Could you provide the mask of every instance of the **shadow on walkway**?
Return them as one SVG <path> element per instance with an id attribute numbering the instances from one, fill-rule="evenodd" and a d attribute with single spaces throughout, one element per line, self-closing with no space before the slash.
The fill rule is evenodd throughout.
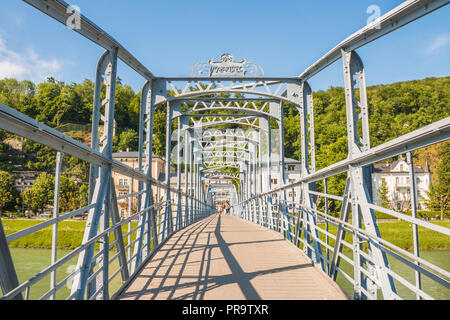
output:
<path id="1" fill-rule="evenodd" d="M 215 290 L 215 295 L 223 296 L 223 299 L 230 299 L 229 287 L 239 288 L 243 296 L 233 298 L 236 299 L 259 300 L 263 298 L 252 280 L 256 277 L 284 272 L 284 279 L 286 279 L 286 271 L 293 271 L 305 268 L 313 268 L 311 263 L 298 263 L 299 260 L 288 260 L 280 267 L 271 267 L 257 266 L 258 271 L 250 272 L 245 272 L 242 263 L 248 263 L 249 258 L 238 260 L 230 248 L 236 246 L 233 250 L 241 250 L 242 246 L 257 245 L 259 249 L 267 247 L 260 244 L 278 243 L 285 240 L 270 236 L 265 240 L 252 239 L 248 241 L 249 234 L 257 232 L 252 225 L 245 222 L 235 221 L 215 214 L 180 231 L 170 239 L 136 277 L 133 282 L 122 294 L 118 299 L 184 299 L 201 300 L 207 298 L 208 291 Z M 238 240 L 227 242 L 223 237 L 223 232 L 232 232 L 243 233 L 242 242 Z M 224 274 L 210 268 L 219 266 L 222 270 L 230 270 Z M 226 230 L 222 230 L 222 219 L 228 220 Z M 278 287 L 282 292 L 286 289 L 284 283 L 279 283 Z M 263 252 L 263 257 L 270 261 L 271 257 Z M 220 265 L 220 260 L 229 267 L 222 269 L 225 265 Z M 246 269 L 256 268 L 254 263 Z M 280 243 L 279 246 L 291 245 Z M 223 294 L 219 290 L 223 290 Z"/>

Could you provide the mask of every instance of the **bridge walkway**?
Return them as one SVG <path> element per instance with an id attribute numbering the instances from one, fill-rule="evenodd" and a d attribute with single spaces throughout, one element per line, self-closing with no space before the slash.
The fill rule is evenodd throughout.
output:
<path id="1" fill-rule="evenodd" d="M 121 291 L 117 298 L 135 300 L 144 299 L 184 299 L 201 300 L 215 299 L 219 300 L 236 299 L 254 300 L 265 299 L 284 300 L 321 299 L 347 299 L 345 293 L 329 278 L 320 270 L 312 265 L 311 260 L 291 243 L 283 239 L 282 235 L 253 223 L 232 216 L 215 214 L 193 224 L 175 233 L 155 254 L 152 258 Z"/>

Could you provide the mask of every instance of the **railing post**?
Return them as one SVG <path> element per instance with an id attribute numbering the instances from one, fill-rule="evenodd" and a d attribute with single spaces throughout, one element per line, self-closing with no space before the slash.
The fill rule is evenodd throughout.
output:
<path id="1" fill-rule="evenodd" d="M 284 142 L 284 113 L 283 108 L 284 108 L 282 100 L 279 103 L 280 108 L 279 113 L 279 148 L 280 157 L 279 160 L 279 171 L 280 175 L 281 185 L 286 185 L 285 171 Z M 286 202 L 286 192 L 284 189 L 280 192 L 279 204 L 279 214 L 281 214 L 283 231 L 284 237 L 291 242 L 290 226 L 289 226 L 287 209 Z"/>
<path id="2" fill-rule="evenodd" d="M 189 151 L 190 149 L 190 154 L 189 152 L 190 158 L 189 170 L 190 178 L 190 225 L 194 220 L 195 215 L 194 210 L 194 160 L 194 142 L 192 142 L 191 141 Z"/>
<path id="3" fill-rule="evenodd" d="M 250 188 L 252 197 L 255 197 L 257 192 L 257 180 L 256 182 L 257 174 L 257 147 L 255 143 L 254 144 L 255 138 L 255 134 L 254 136 L 255 131 L 252 131 L 252 141 L 249 140 L 248 148 L 250 157 L 249 160 L 250 172 L 250 179 L 251 183 Z M 251 221 L 254 223 L 257 223 L 257 213 L 256 200 L 254 199 L 250 201 L 251 205 L 252 215 Z"/>
<path id="4" fill-rule="evenodd" d="M 267 170 L 267 191 L 271 190 L 272 188 L 271 184 L 272 180 L 271 174 L 272 164 L 271 157 L 272 149 L 272 145 L 271 141 L 272 139 L 270 123 L 271 117 L 267 116 L 264 122 L 265 126 L 267 129 L 267 164 L 266 162 Z M 270 229 L 274 230 L 273 212 L 273 208 L 272 197 L 270 193 L 267 197 L 267 216 L 268 220 L 267 222 Z M 269 110 L 272 114 L 276 108 L 276 104 L 271 102 L 269 105 Z"/>
<path id="5" fill-rule="evenodd" d="M 325 221 L 325 226 L 327 234 L 326 235 L 326 246 L 327 244 L 326 251 L 326 260 L 327 272 L 329 275 L 330 267 L 330 261 L 328 245 L 329 245 L 329 238 L 328 231 L 329 233 L 328 214 L 328 199 L 325 195 L 324 200 L 324 212 L 326 216 Z M 327 179 L 325 177 L 323 180 L 324 190 L 324 194 L 327 195 L 328 193 Z"/>
<path id="6" fill-rule="evenodd" d="M 114 231 L 114 237 L 116 241 L 116 246 L 120 268 L 121 269 L 122 283 L 129 279 L 129 266 L 127 261 L 124 243 L 123 237 L 122 228 L 115 228 Z M 113 178 L 110 181 L 110 206 L 111 210 L 110 212 L 112 224 L 115 225 L 119 224 L 121 219 L 118 208 L 117 200 Z"/>
<path id="7" fill-rule="evenodd" d="M 183 125 L 184 139 L 184 150 L 183 148 L 184 156 L 184 160 L 185 188 L 185 194 L 186 192 L 185 201 L 185 213 L 184 226 L 186 226 L 190 224 L 189 215 L 190 215 L 189 208 L 189 196 L 188 198 L 189 190 L 189 186 L 188 182 L 189 174 L 188 168 L 190 160 L 189 153 L 190 150 L 189 145 L 189 130 L 184 126 Z"/>
<path id="8" fill-rule="evenodd" d="M 99 274 L 98 279 L 102 289 L 100 293 L 97 295 L 96 300 L 109 300 L 109 238 L 109 234 L 105 232 L 105 234 L 100 242 L 100 250 L 102 253 L 101 266 L 99 267 L 103 270 Z M 100 222 L 100 232 L 104 232 L 105 230 L 109 228 L 109 224 L 111 201 L 111 183 L 108 183 L 108 185 L 104 202 L 104 209 L 102 213 L 102 218 Z"/>
<path id="9" fill-rule="evenodd" d="M 412 217 L 417 219 L 417 192 L 414 168 L 414 163 L 412 153 L 408 152 L 406 155 L 409 166 L 410 189 L 411 209 Z M 419 240 L 418 227 L 416 224 L 412 224 L 413 232 L 413 250 L 415 256 L 419 257 Z M 422 290 L 421 281 L 421 275 L 419 271 L 415 269 L 415 280 L 417 290 Z M 417 293 L 416 295 L 418 300 L 421 300 L 421 296 Z M 420 266 L 420 262 L 419 264 L 416 260 L 415 263 L 416 265 Z"/>
<path id="10" fill-rule="evenodd" d="M 170 102 L 167 102 L 166 125 L 166 154 L 165 159 L 166 163 L 165 172 L 166 172 L 165 183 L 167 185 L 166 194 L 166 198 L 167 204 L 165 209 L 163 229 L 163 239 L 169 235 L 173 231 L 172 220 L 172 212 L 170 188 L 171 164 L 171 145 L 172 127 L 172 123 L 173 107 Z"/>
<path id="11" fill-rule="evenodd" d="M 63 156 L 63 152 L 57 152 L 56 159 L 56 165 L 55 180 L 54 193 L 53 214 L 53 218 L 57 218 L 59 215 L 59 201 L 60 181 L 62 166 Z M 57 260 L 57 241 L 58 223 L 54 223 L 52 227 L 52 247 L 51 264 L 53 265 Z M 56 271 L 52 271 L 50 278 L 50 289 L 53 290 L 56 284 Z M 55 300 L 56 294 L 57 293 L 53 293 L 50 297 L 51 300 Z"/>
<path id="12" fill-rule="evenodd" d="M 182 205 L 181 200 L 182 202 L 181 191 L 181 156 L 182 146 L 181 141 L 182 125 L 182 121 L 181 117 L 178 118 L 177 141 L 177 145 L 176 149 L 177 155 L 177 189 L 178 193 L 176 199 L 177 197 L 177 213 L 176 228 L 174 229 L 179 230 L 182 226 Z M 180 104 L 176 104 L 178 110 L 175 111 L 179 111 Z"/>

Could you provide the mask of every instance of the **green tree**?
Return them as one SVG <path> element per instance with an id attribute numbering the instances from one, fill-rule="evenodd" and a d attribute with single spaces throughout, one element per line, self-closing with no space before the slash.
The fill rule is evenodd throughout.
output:
<path id="1" fill-rule="evenodd" d="M 4 209 L 5 209 L 14 201 L 16 193 L 17 193 L 14 187 L 14 177 L 8 172 L 4 171 L 0 171 L 0 216 Z"/>
<path id="2" fill-rule="evenodd" d="M 36 100 L 37 98 L 37 111 L 36 120 L 44 123 L 50 125 L 58 123 L 62 115 L 67 109 L 67 104 L 63 100 L 61 96 L 61 92 L 65 83 L 56 81 L 54 78 L 48 78 L 46 82 L 40 83 L 37 87 Z"/>
<path id="3" fill-rule="evenodd" d="M 23 192 L 21 193 L 22 201 L 24 205 L 28 210 L 30 209 L 34 211 L 35 210 L 37 211 L 36 207 L 34 206 L 33 197 L 33 191 L 30 187 Z"/>
<path id="4" fill-rule="evenodd" d="M 119 151 L 120 150 L 124 151 L 128 148 L 131 151 L 137 151 L 139 146 L 138 147 L 139 141 L 139 137 L 137 133 L 137 132 L 132 129 L 128 129 L 127 131 L 123 131 L 120 135 L 119 138 L 119 142 L 117 147 Z"/>
<path id="5" fill-rule="evenodd" d="M 55 168 L 56 162 L 56 151 L 49 147 L 32 141 L 24 138 L 23 148 L 24 152 L 28 153 L 31 159 L 27 164 L 27 168 L 30 170 L 49 170 Z"/>
<path id="6" fill-rule="evenodd" d="M 119 77 L 116 84 L 115 98 L 114 117 L 118 128 L 123 129 L 133 128 L 137 128 L 137 122 L 134 123 L 130 120 L 137 120 L 138 116 L 134 114 L 136 110 L 136 101 L 134 100 L 135 94 L 131 87 L 127 85 L 123 86 Z"/>
<path id="7" fill-rule="evenodd" d="M 444 217 L 445 211 L 450 209 L 450 141 L 446 141 L 442 146 L 440 152 L 440 160 L 436 172 L 438 179 L 438 183 L 430 185 L 430 189 L 427 193 L 429 199 L 427 202 L 427 206 L 435 209 L 440 210 L 442 220 Z"/>
<path id="8" fill-rule="evenodd" d="M 383 178 L 382 178 L 380 186 L 377 190 L 377 195 L 380 200 L 380 204 L 382 207 L 389 208 L 390 206 L 389 196 L 389 191 L 386 180 Z"/>
<path id="9" fill-rule="evenodd" d="M 80 189 L 78 185 L 74 181 L 68 177 L 63 174 L 60 179 L 59 205 L 59 209 L 61 212 L 65 212 L 74 210 L 80 207 L 81 200 Z"/>
<path id="10" fill-rule="evenodd" d="M 154 154 L 159 155 L 157 156 L 165 157 L 165 148 L 166 126 L 166 110 L 165 106 L 160 106 L 155 108 L 153 120 L 153 150 Z"/>
<path id="11" fill-rule="evenodd" d="M 8 145 L 2 142 L 0 142 L 0 170 L 9 171 L 11 171 L 12 167 L 12 165 L 7 161 L 9 161 L 9 157 L 7 152 L 9 148 Z"/>
<path id="12" fill-rule="evenodd" d="M 42 213 L 46 206 L 53 203 L 54 195 L 54 177 L 50 174 L 44 172 L 37 177 L 36 180 L 31 188 L 22 193 L 23 201 L 25 206 L 30 209 L 36 212 L 40 211 Z"/>
<path id="13" fill-rule="evenodd" d="M 88 186 L 86 184 L 82 184 L 80 187 L 80 207 L 83 207 L 88 205 L 88 194 L 89 194 L 88 190 Z"/>

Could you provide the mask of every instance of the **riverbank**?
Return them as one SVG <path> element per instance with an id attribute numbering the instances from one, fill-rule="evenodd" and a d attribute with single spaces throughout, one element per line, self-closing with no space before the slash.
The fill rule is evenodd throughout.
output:
<path id="1" fill-rule="evenodd" d="M 58 223 L 58 231 L 57 235 L 58 239 L 58 249 L 74 249 L 81 245 L 86 223 L 86 221 L 71 220 Z M 51 226 L 11 242 L 9 246 L 13 248 L 31 248 L 50 249 L 52 246 L 52 228 Z M 6 234 L 7 235 L 17 232 L 43 222 L 43 220 L 25 219 L 2 219 L 3 226 Z M 128 232 L 128 225 L 126 225 L 121 228 L 124 235 Z M 135 228 L 137 226 L 137 222 L 131 222 L 131 228 Z M 114 242 L 114 235 L 110 234 L 110 242 Z M 124 237 L 124 244 L 128 245 L 128 237 Z M 135 235 L 132 235 L 131 241 L 135 239 Z"/>
<path id="2" fill-rule="evenodd" d="M 379 227 L 382 238 L 398 246 L 403 249 L 411 251 L 413 249 L 412 224 L 403 221 L 379 220 Z M 58 228 L 58 249 L 73 249 L 77 247 L 81 244 L 86 223 L 86 221 L 64 221 L 59 223 Z M 38 248 L 47 249 L 51 248 L 52 242 L 52 226 L 46 228 L 10 243 L 10 247 L 19 248 Z M 419 226 L 419 241 L 421 250 L 450 250 L 450 237 L 445 235 Z M 8 235 L 42 222 L 42 220 L 18 219 L 1 219 L 7 236 Z M 431 223 L 450 228 L 450 221 L 430 221 Z M 352 235 L 347 234 L 345 238 L 347 242 L 352 243 Z M 329 229 L 330 233 L 336 234 L 336 227 L 330 226 Z M 128 231 L 128 225 L 122 227 L 123 235 Z M 132 221 L 131 228 L 136 227 L 137 223 Z M 334 246 L 334 240 L 330 238 L 330 245 Z M 321 239 L 325 242 L 325 235 L 321 234 Z M 112 234 L 109 241 L 115 241 Z M 124 239 L 126 245 L 128 240 L 126 236 Z M 323 223 L 320 227 L 324 228 Z M 346 246 L 343 250 L 346 251 Z"/>
<path id="3" fill-rule="evenodd" d="M 413 241 L 412 224 L 407 222 L 389 219 L 385 220 L 378 220 L 378 225 L 380 232 L 382 238 L 399 247 L 405 250 L 412 251 L 413 249 Z M 441 233 L 419 226 L 418 228 L 419 248 L 422 250 L 450 250 L 450 237 Z M 442 221 L 437 220 L 428 222 L 444 227 L 450 228 L 450 221 L 446 220 Z M 352 234 L 346 234 L 345 239 L 348 243 L 352 243 Z M 337 227 L 329 226 L 329 233 L 336 234 Z M 334 246 L 334 240 L 330 236 L 329 241 L 330 246 Z M 320 236 L 321 240 L 325 242 L 325 235 L 321 234 Z M 342 251 L 351 251 L 348 247 L 344 246 Z M 325 229 L 323 222 L 319 227 Z"/>

